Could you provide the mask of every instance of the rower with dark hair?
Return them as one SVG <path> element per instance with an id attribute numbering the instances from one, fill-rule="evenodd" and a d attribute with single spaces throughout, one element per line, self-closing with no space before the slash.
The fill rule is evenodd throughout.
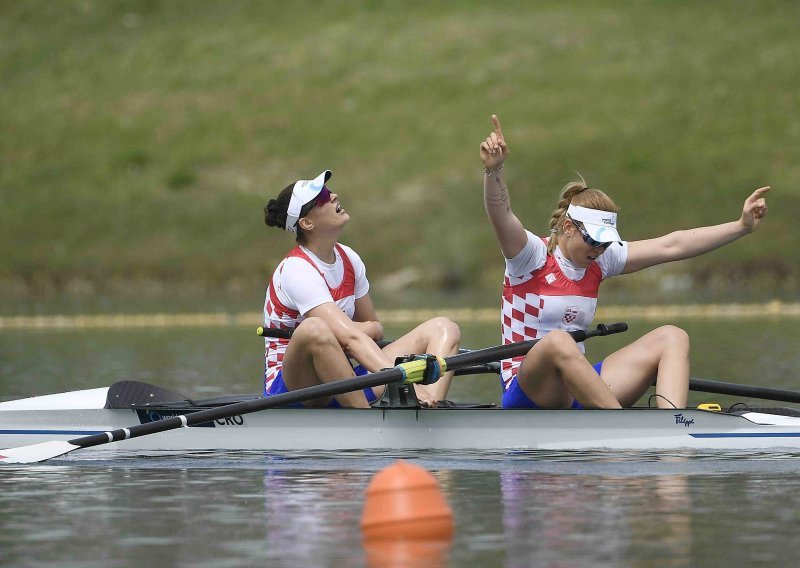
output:
<path id="1" fill-rule="evenodd" d="M 268 396 L 379 370 L 394 366 L 396 356 L 426 353 L 444 357 L 458 352 L 460 337 L 459 327 L 447 318 L 439 317 L 428 320 L 382 349 L 376 343 L 384 333 L 370 297 L 365 265 L 358 254 L 349 246 L 339 243 L 339 237 L 350 218 L 339 199 L 327 186 L 332 173 L 326 170 L 311 180 L 300 180 L 284 188 L 276 199 L 271 199 L 265 209 L 265 223 L 294 234 L 298 244 L 277 267 L 267 288 L 264 309 L 264 327 L 293 330 L 291 340 L 266 337 L 264 395 Z M 365 407 L 383 392 L 382 386 L 309 402 L 305 406 L 332 406 Z M 431 405 L 445 398 L 453 373 L 448 371 L 433 385 L 414 385 L 420 403 Z M 347 358 L 353 358 L 359 365 L 354 369 Z"/>

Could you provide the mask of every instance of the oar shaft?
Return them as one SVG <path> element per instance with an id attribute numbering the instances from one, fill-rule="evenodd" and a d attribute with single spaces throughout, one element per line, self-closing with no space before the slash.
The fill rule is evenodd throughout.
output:
<path id="1" fill-rule="evenodd" d="M 290 339 L 295 329 L 285 329 L 273 328 L 257 327 L 257 335 L 264 337 L 269 337 L 281 339 Z M 376 344 L 381 348 L 391 344 L 393 340 L 387 339 L 382 339 L 380 340 L 376 340 Z"/>
<path id="2" fill-rule="evenodd" d="M 531 340 L 503 345 L 461 353 L 447 358 L 448 370 L 453 370 L 453 365 L 463 366 L 474 365 L 525 355 L 540 339 Z M 607 325 L 601 324 L 595 329 L 586 331 L 580 330 L 568 332 L 576 342 L 582 342 L 588 338 L 600 335 L 607 335 L 625 331 L 629 328 L 625 322 Z"/>
<path id="3" fill-rule="evenodd" d="M 458 376 L 482 374 L 493 374 L 497 375 L 501 372 L 500 363 L 498 362 L 489 363 L 478 365 L 474 365 L 455 370 L 454 375 Z"/>
<path id="4" fill-rule="evenodd" d="M 85 448 L 103 444 L 200 424 L 230 417 L 288 405 L 317 398 L 334 396 L 403 379 L 403 373 L 396 367 L 361 377 L 334 381 L 267 397 L 249 400 L 162 419 L 109 432 L 68 440 L 71 444 Z"/>
<path id="5" fill-rule="evenodd" d="M 736 396 L 795 403 L 800 403 L 800 392 L 774 388 L 743 385 L 702 379 L 690 378 L 689 390 L 695 391 Z"/>
<path id="6" fill-rule="evenodd" d="M 394 367 L 364 376 L 339 380 L 263 398 L 249 400 L 172 417 L 99 434 L 69 440 L 70 444 L 84 448 L 190 426 L 319 398 L 334 396 L 396 381 L 403 381 L 406 377 L 405 368 Z M 455 371 L 462 368 L 489 363 L 503 359 L 526 354 L 539 340 L 534 340 L 509 344 L 459 354 L 444 358 L 442 371 Z M 609 325 L 599 324 L 595 330 L 570 332 L 575 341 L 582 341 L 589 337 L 619 332 L 627 330 L 627 324 L 622 323 Z"/>

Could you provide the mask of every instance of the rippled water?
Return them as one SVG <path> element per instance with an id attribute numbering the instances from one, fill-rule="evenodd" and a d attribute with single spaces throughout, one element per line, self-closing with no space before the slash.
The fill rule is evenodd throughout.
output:
<path id="1" fill-rule="evenodd" d="M 43 464 L 0 467 L 0 565 L 7 566 L 381 566 L 659 566 L 784 565 L 800 552 L 795 536 L 800 514 L 800 455 L 781 453 L 546 452 L 476 453 L 382 452 L 153 454 L 115 457 L 88 449 Z M 257 391 L 262 346 L 251 330 L 232 329 L 208 330 L 160 330 L 0 333 L 0 399 L 106 385 L 120 379 L 144 380 L 197 397 Z M 374 473 L 400 458 L 422 466 L 435 475 L 454 514 L 455 534 L 453 542 L 423 547 L 401 542 L 364 546 L 359 525 L 365 490 Z M 798 336 L 779 321 L 750 322 L 746 337 L 737 322 L 692 323 L 696 376 L 797 389 Z M 465 401 L 496 401 L 497 385 L 495 377 L 479 376 L 458 380 L 450 398 Z M 466 329 L 466 346 L 493 345 L 496 329 Z M 589 352 L 605 353 L 630 337 L 595 339 Z M 649 326 L 633 323 L 631 335 Z M 707 395 L 693 394 L 694 401 L 707 400 Z"/>
<path id="2" fill-rule="evenodd" d="M 520 452 L 511 454 L 339 453 L 290 454 L 236 453 L 154 454 L 112 459 L 87 451 L 45 465 L 4 467 L 0 475 L 0 503 L 5 525 L 0 537 L 4 565 L 15 566 L 382 566 L 387 565 L 518 566 L 670 566 L 782 564 L 800 549 L 794 538 L 800 509 L 800 456 L 790 454 L 682 453 L 662 454 L 652 453 Z M 421 465 L 433 473 L 454 513 L 455 537 L 435 554 L 414 557 L 413 543 L 363 544 L 359 524 L 366 488 L 374 473 L 399 458 Z"/>

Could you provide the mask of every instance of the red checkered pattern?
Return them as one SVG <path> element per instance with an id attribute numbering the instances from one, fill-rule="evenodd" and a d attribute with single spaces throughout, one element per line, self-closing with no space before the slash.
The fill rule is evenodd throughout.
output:
<path id="1" fill-rule="evenodd" d="M 297 311 L 287 308 L 281 302 L 275 294 L 274 277 L 268 286 L 264 308 L 264 317 L 265 327 L 281 329 L 295 329 L 303 319 Z M 264 377 L 265 389 L 269 387 L 276 377 L 281 368 L 285 351 L 289 343 L 289 339 L 265 338 L 265 373 Z M 282 268 L 282 264 L 275 273 L 279 275 Z"/>
<path id="2" fill-rule="evenodd" d="M 514 292 L 512 287 L 506 287 L 502 305 L 502 338 L 504 344 L 514 343 L 536 339 L 538 335 L 539 314 L 544 307 L 544 298 L 532 293 L 525 293 L 518 295 Z M 502 361 L 501 368 L 504 387 L 506 387 L 515 374 L 524 357 L 520 356 Z"/>

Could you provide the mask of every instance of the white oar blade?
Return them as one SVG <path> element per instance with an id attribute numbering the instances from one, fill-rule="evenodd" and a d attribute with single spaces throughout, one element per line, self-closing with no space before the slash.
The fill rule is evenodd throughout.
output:
<path id="1" fill-rule="evenodd" d="M 81 447 L 65 441 L 49 441 L 32 445 L 6 449 L 0 449 L 0 463 L 14 464 L 17 463 L 33 463 L 47 460 L 70 452 Z"/>

